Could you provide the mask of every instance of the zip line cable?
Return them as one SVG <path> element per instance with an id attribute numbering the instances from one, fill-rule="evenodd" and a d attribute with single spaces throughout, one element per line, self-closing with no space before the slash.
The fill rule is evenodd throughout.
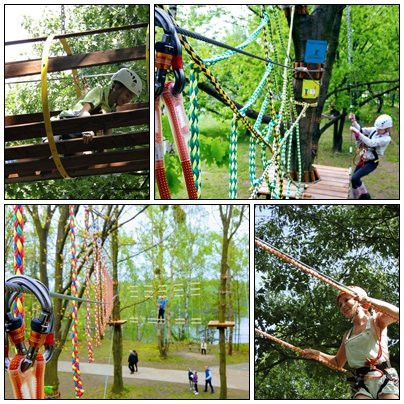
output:
<path id="1" fill-rule="evenodd" d="M 100 304 L 110 304 L 110 302 L 106 302 L 88 299 L 80 298 L 53 292 L 49 292 L 49 296 L 59 299 L 75 300 L 76 301 L 93 303 Z M 13 284 L 15 283 L 7 282 L 6 280 L 5 285 L 5 290 L 9 292 L 21 292 L 29 294 L 33 294 L 33 292 L 29 289 L 24 286 Z"/>

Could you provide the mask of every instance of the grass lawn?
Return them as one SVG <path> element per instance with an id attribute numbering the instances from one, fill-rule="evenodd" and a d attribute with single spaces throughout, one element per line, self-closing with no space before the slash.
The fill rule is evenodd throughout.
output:
<path id="1" fill-rule="evenodd" d="M 201 384 L 199 386 L 200 393 L 197 395 L 190 391 L 186 382 L 182 383 L 162 382 L 124 378 L 124 383 L 125 391 L 119 395 L 111 393 L 111 389 L 112 377 L 107 378 L 100 376 L 82 374 L 82 379 L 84 391 L 83 399 L 104 399 L 104 394 L 105 384 L 107 380 L 106 399 L 165 399 L 169 398 L 182 399 L 219 399 L 219 388 L 215 389 L 214 394 L 202 392 L 203 388 Z M 59 389 L 62 399 L 75 399 L 74 393 L 72 375 L 64 372 L 59 372 L 59 379 L 60 382 Z M 228 389 L 228 399 L 248 399 L 250 392 L 240 390 Z M 9 399 L 13 398 L 11 386 L 8 380 L 8 376 L 6 376 L 5 383 L 5 399 Z"/>
<path id="2" fill-rule="evenodd" d="M 112 378 L 82 373 L 82 380 L 85 391 L 84 399 L 99 399 L 104 397 L 105 382 L 107 382 L 107 398 L 114 399 L 165 399 L 169 398 L 184 399 L 219 399 L 219 388 L 215 388 L 215 394 L 202 393 L 204 380 L 201 373 L 199 386 L 200 394 L 195 396 L 189 389 L 186 379 L 186 374 L 188 367 L 203 370 L 208 363 L 211 367 L 219 365 L 219 346 L 208 346 L 207 356 L 202 356 L 195 345 L 190 352 L 188 343 L 176 342 L 170 345 L 169 357 L 165 359 L 160 359 L 156 343 L 146 343 L 123 340 L 123 364 L 125 366 L 129 349 L 136 349 L 139 355 L 139 371 L 143 367 L 180 370 L 184 370 L 184 379 L 180 381 L 162 382 L 132 378 L 124 378 L 125 392 L 119 396 L 111 393 Z M 245 363 L 249 362 L 249 344 L 240 344 L 238 351 L 234 345 L 233 355 L 226 357 L 227 365 Z M 110 338 L 106 338 L 102 342 L 101 346 L 94 349 L 95 363 L 112 363 Z M 74 398 L 72 374 L 64 372 L 59 372 L 60 390 L 64 399 L 70 399 Z M 250 396 L 248 391 L 232 389 L 228 389 L 228 399 L 246 399 Z M 79 339 L 79 354 L 80 362 L 87 362 L 87 347 L 85 339 Z M 71 347 L 68 340 L 59 359 L 61 361 L 71 361 Z M 12 398 L 11 386 L 6 375 L 5 384 L 5 398 Z"/>
<path id="3" fill-rule="evenodd" d="M 157 344 L 153 343 L 146 343 L 135 341 L 123 340 L 123 350 L 124 366 L 130 349 L 134 349 L 138 352 L 139 358 L 139 366 L 166 369 L 177 369 L 179 370 L 188 369 L 191 365 L 196 368 L 204 368 L 207 358 L 199 354 L 196 346 L 190 352 L 188 343 L 175 342 L 170 345 L 168 358 L 164 359 L 160 358 Z M 111 350 L 111 343 L 109 338 L 103 340 L 101 346 L 94 349 L 94 355 L 97 363 L 112 363 Z M 227 364 L 235 364 L 249 362 L 249 344 L 241 344 L 237 352 L 234 347 L 232 356 L 227 356 L 226 359 Z M 215 345 L 209 345 L 208 350 L 209 366 L 219 366 L 219 346 Z M 85 339 L 80 339 L 79 343 L 80 361 L 86 361 L 87 355 L 87 347 Z M 59 359 L 63 361 L 71 361 L 71 345 L 67 343 Z"/>
<path id="4" fill-rule="evenodd" d="M 373 199 L 399 199 L 399 121 L 398 107 L 392 108 L 387 107 L 382 111 L 391 115 L 395 124 L 392 133 L 392 140 L 376 171 L 363 179 Z M 352 155 L 348 152 L 351 143 L 349 130 L 350 122 L 346 119 L 343 137 L 343 148 L 341 153 L 332 153 L 332 144 L 333 128 L 329 128 L 320 138 L 318 155 L 315 161 L 316 164 L 347 168 L 352 166 Z M 228 199 L 228 164 L 220 167 L 214 164 L 209 165 L 202 159 L 202 199 Z M 251 193 L 248 169 L 249 169 L 248 140 L 245 135 L 241 134 L 239 138 L 238 149 L 238 199 L 248 199 Z M 221 138 L 228 143 L 230 122 L 221 122 L 216 120 L 210 115 L 202 115 L 200 119 L 200 133 L 205 136 Z M 374 118 L 378 115 L 375 111 L 364 108 L 360 113 L 368 119 L 364 121 L 363 126 L 372 126 Z M 175 199 L 187 199 L 187 192 L 183 186 L 178 193 L 171 195 Z M 257 149 L 257 175 L 262 174 L 262 167 Z M 164 134 L 168 129 L 168 124 L 164 121 Z M 160 197 L 156 186 L 155 194 L 156 198 Z M 355 145 L 353 141 L 353 150 L 355 150 Z M 322 124 L 327 123 L 324 119 Z M 245 133 L 241 129 L 240 133 Z"/>

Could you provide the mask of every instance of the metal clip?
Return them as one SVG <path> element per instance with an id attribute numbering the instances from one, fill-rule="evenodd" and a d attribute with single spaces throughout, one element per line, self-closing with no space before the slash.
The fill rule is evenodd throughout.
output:
<path id="1" fill-rule="evenodd" d="M 155 24 L 163 29 L 164 33 L 161 41 L 156 43 L 156 61 L 155 84 L 155 99 L 163 92 L 167 72 L 170 67 L 172 68 L 175 79 L 175 83 L 173 89 L 173 94 L 181 94 L 185 86 L 185 77 L 182 60 L 182 47 L 174 24 L 168 14 L 159 8 L 155 8 Z"/>
<path id="2" fill-rule="evenodd" d="M 21 371 L 24 372 L 34 364 L 36 356 L 41 346 L 45 345 L 45 351 L 44 356 L 47 363 L 53 355 L 53 345 L 46 341 L 48 335 L 53 332 L 53 307 L 48 288 L 41 282 L 24 275 L 17 275 L 8 279 L 7 283 L 16 284 L 22 289 L 28 289 L 37 299 L 41 306 L 41 312 L 38 318 L 32 318 L 28 350 L 26 349 L 24 341 L 24 329 L 23 318 L 14 318 L 11 308 L 15 299 L 21 291 L 8 292 L 5 296 L 6 300 L 5 309 L 7 310 L 5 314 L 5 330 L 8 336 L 16 346 L 19 354 L 26 356 L 21 365 Z M 10 360 L 7 356 L 4 361 L 7 368 Z"/>

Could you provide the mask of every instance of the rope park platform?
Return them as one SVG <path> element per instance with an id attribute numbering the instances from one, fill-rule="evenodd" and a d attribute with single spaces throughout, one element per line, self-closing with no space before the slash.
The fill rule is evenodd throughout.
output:
<path id="1" fill-rule="evenodd" d="M 300 195 L 299 199 L 348 199 L 349 191 L 349 182 L 350 180 L 349 169 L 320 165 L 313 165 L 317 172 L 320 179 L 314 182 L 308 183 L 301 183 L 304 188 L 302 195 Z M 268 199 L 270 199 L 270 192 L 266 183 L 259 188 L 257 196 L 264 196 Z M 293 183 L 290 199 L 296 199 L 296 191 L 297 187 Z M 287 180 L 284 180 L 284 185 L 283 189 L 285 190 L 287 186 Z"/>
<path id="2" fill-rule="evenodd" d="M 150 144 L 150 130 L 144 128 L 149 122 L 150 108 L 148 103 L 127 104 L 124 109 L 118 112 L 51 121 L 52 132 L 56 135 L 70 134 L 77 132 L 114 129 L 112 135 L 96 136 L 86 145 L 81 138 L 55 142 L 61 163 L 70 177 L 77 177 L 129 172 L 145 177 L 145 183 L 149 178 L 150 160 L 149 148 Z M 5 183 L 12 183 L 63 178 L 54 161 L 49 143 L 42 143 L 42 139 L 47 137 L 44 113 L 5 116 Z M 104 50 L 95 52 L 53 57 L 48 58 L 48 72 L 58 72 L 108 64 L 124 63 L 129 61 L 146 60 L 146 44 L 129 48 Z M 41 74 L 41 59 L 5 63 L 5 79 Z M 122 30 L 146 28 L 149 23 L 139 23 L 134 25 L 59 35 L 53 38 L 60 39 Z M 46 41 L 46 37 L 7 42 L 5 46 L 23 43 Z M 144 125 L 139 130 L 135 129 L 128 133 L 120 133 L 115 129 Z M 50 111 L 49 116 L 57 116 L 62 111 Z M 35 140 L 31 143 L 26 143 L 27 140 Z"/>

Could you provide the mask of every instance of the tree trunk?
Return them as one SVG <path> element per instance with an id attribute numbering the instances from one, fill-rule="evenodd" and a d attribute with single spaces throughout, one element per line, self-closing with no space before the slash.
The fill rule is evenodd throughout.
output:
<path id="1" fill-rule="evenodd" d="M 122 353 L 123 349 L 122 338 L 122 329 L 121 325 L 113 326 L 113 344 L 112 348 L 113 352 L 114 376 L 113 381 L 112 392 L 118 394 L 122 392 L 124 388 L 122 370 Z M 119 283 L 118 274 L 118 230 L 116 225 L 116 229 L 111 233 L 111 258 L 112 268 L 113 290 L 113 294 L 114 298 L 113 303 L 112 320 L 115 321 L 120 320 L 120 308 L 119 291 L 118 287 Z M 118 211 L 115 209 L 115 224 L 118 225 Z"/>
<path id="2" fill-rule="evenodd" d="M 328 43 L 327 54 L 325 62 L 325 70 L 320 85 L 320 93 L 318 99 L 306 99 L 302 98 L 302 93 L 303 79 L 294 79 L 294 93 L 296 101 L 313 103 L 317 102 L 317 107 L 309 107 L 306 112 L 306 116 L 301 119 L 299 124 L 300 129 L 302 167 L 303 172 L 311 173 L 312 169 L 312 164 L 316 153 L 319 136 L 319 127 L 321 116 L 326 98 L 328 86 L 331 78 L 332 67 L 334 63 L 335 59 L 342 16 L 344 5 L 323 5 L 315 7 L 311 15 L 295 14 L 293 28 L 293 41 L 294 45 L 296 62 L 304 62 L 304 57 L 307 39 L 325 40 Z M 297 157 L 294 156 L 292 171 L 297 171 Z M 298 104 L 296 107 L 298 115 L 303 107 Z M 290 18 L 288 20 L 290 24 Z"/>
<path id="3" fill-rule="evenodd" d="M 157 323 L 157 338 L 158 346 L 160 357 L 164 359 L 167 358 L 168 351 L 169 347 L 169 342 L 167 336 L 166 330 L 169 325 L 167 320 L 169 308 L 167 303 L 165 310 L 165 317 L 164 322 Z M 155 274 L 158 280 L 159 286 L 164 285 L 164 277 L 165 272 L 164 259 L 164 220 L 162 220 L 161 223 L 158 223 L 158 242 L 159 246 L 157 260 L 157 267 L 159 271 Z M 164 214 L 166 207 L 160 206 L 161 210 Z"/>
<path id="4" fill-rule="evenodd" d="M 228 320 L 230 321 L 234 321 L 234 308 L 232 290 L 233 285 L 232 284 L 232 278 L 231 269 L 229 265 L 227 268 L 228 269 L 227 274 L 228 278 L 227 279 L 227 288 L 228 310 Z M 234 328 L 231 327 L 229 330 L 228 347 L 228 355 L 231 356 L 233 351 L 233 334 Z"/>

